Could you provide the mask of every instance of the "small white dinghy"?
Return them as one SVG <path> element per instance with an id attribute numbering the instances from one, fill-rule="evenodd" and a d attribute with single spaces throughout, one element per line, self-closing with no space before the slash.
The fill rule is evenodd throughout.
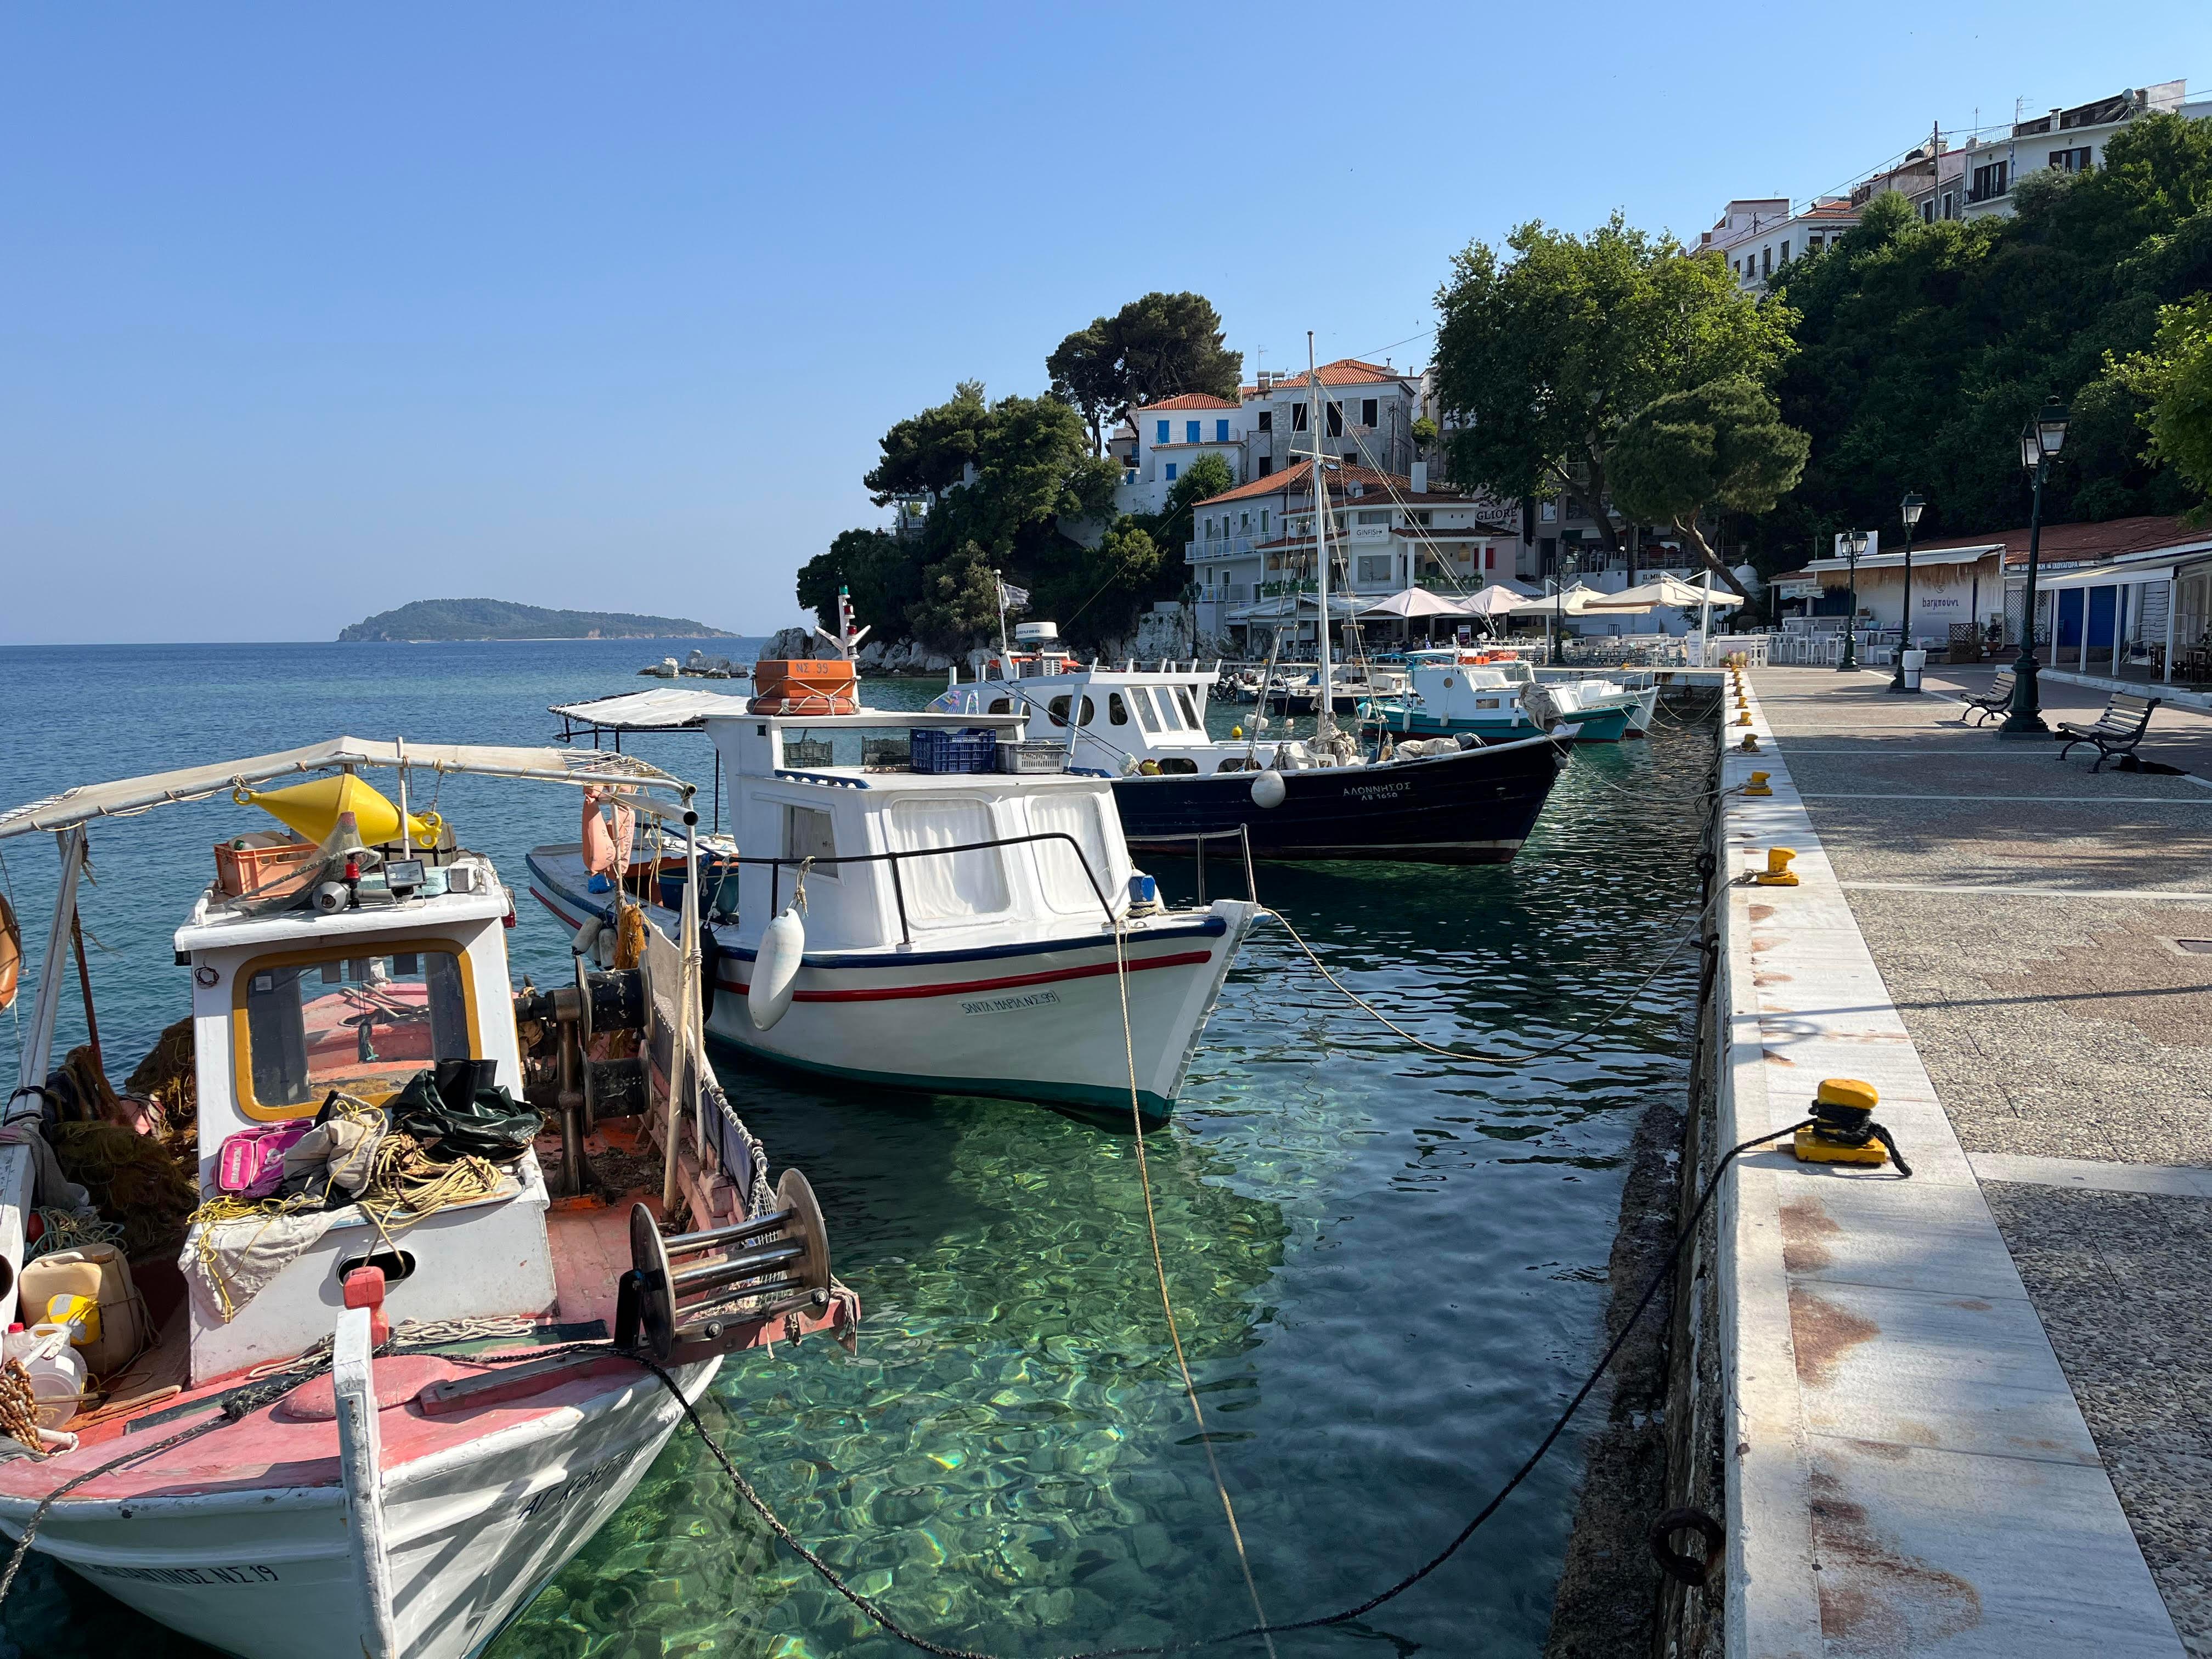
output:
<path id="1" fill-rule="evenodd" d="M 405 769 L 473 772 L 599 787 L 652 818 L 690 813 L 690 787 L 627 757 L 563 751 L 406 745 L 341 738 L 289 753 L 83 788 L 0 816 L 0 836 L 55 833 L 64 872 L 20 1088 L 10 1103 L 20 1144 L 0 1146 L 1 1321 L 14 1316 L 41 1097 L 88 823 L 277 778 L 335 773 L 344 817 L 327 840 L 285 848 L 284 875 L 249 891 L 210 888 L 175 938 L 193 1009 L 202 1194 L 240 1167 L 255 1132 L 340 1120 L 422 1133 L 418 1107 L 447 1127 L 432 1150 L 453 1155 L 471 1112 L 502 1099 L 483 1082 L 533 1083 L 563 1127 L 550 1183 L 531 1141 L 538 1117 L 507 1108 L 516 1155 L 474 1165 L 480 1189 L 453 1201 L 392 1205 L 374 1178 L 352 1204 L 202 1213 L 185 1249 L 188 1297 L 161 1321 L 159 1340 L 103 1379 L 64 1429 L 74 1447 L 41 1458 L 0 1436 L 0 1524 L 166 1626 L 247 1659 L 359 1652 L 381 1659 L 463 1659 L 481 1650 L 626 1498 L 728 1352 L 853 1324 L 858 1306 L 831 1278 L 821 1214 L 796 1170 L 769 1188 L 763 1152 L 723 1101 L 699 1043 L 697 929 L 647 933 L 641 962 L 516 999 L 503 940 L 514 902 L 491 864 L 405 812 Z M 586 1193 L 585 1133 L 615 1112 L 664 1157 L 664 1182 L 635 1205 Z M 358 768 L 403 768 L 398 811 L 352 775 Z M 653 1213 L 680 1194 L 701 1231 L 665 1238 Z M 609 1058 L 592 1037 L 635 1031 L 636 1058 Z M 390 842 L 359 845 L 373 803 L 384 808 Z M 544 1038 L 526 1057 L 517 1010 Z"/>

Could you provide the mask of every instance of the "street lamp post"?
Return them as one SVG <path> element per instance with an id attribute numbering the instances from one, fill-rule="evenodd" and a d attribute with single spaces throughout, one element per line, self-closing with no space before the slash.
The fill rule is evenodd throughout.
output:
<path id="1" fill-rule="evenodd" d="M 1843 649 L 1838 665 L 1838 672 L 1854 672 L 1858 666 L 1856 653 L 1855 626 L 1857 611 L 1856 586 L 1856 563 L 1869 539 L 1867 532 L 1853 529 L 1843 532 L 1840 538 L 1847 556 L 1849 572 L 1849 605 L 1844 633 Z"/>
<path id="2" fill-rule="evenodd" d="M 1900 515 L 1905 532 L 1904 552 L 1904 593 L 1901 633 L 1896 669 L 1889 690 L 1902 693 L 1918 690 L 1906 684 L 1903 659 L 1905 651 L 1911 646 L 1911 547 L 1913 533 L 1924 509 L 1924 501 L 1915 493 L 1906 493 L 1900 504 Z"/>
<path id="3" fill-rule="evenodd" d="M 1999 727 L 2000 737 L 2048 737 L 2050 732 L 2041 719 L 2034 635 L 2037 609 L 2041 496 L 2048 467 L 2063 447 L 2069 412 L 2053 396 L 2024 428 L 2020 441 L 2022 465 L 2030 476 L 2033 489 L 2030 546 L 2024 602 L 2021 649 L 2014 665 L 2015 680 L 2010 713 Z"/>

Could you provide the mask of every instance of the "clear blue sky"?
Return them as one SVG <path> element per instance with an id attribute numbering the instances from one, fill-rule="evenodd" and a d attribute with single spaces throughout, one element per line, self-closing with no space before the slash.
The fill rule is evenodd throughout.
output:
<path id="1" fill-rule="evenodd" d="M 328 638 L 346 622 L 413 598 L 483 594 L 549 604 L 679 613 L 750 633 L 797 620 L 792 572 L 842 527 L 878 521 L 858 482 L 886 424 L 976 376 L 996 395 L 1043 388 L 1042 358 L 1065 331 L 1149 289 L 1197 289 L 1215 301 L 1249 368 L 1299 362 L 1309 326 L 1323 351 L 1425 362 L 1432 295 L 1455 248 L 1531 216 L 1582 229 L 1612 210 L 1692 237 L 1732 194 L 1809 195 L 1839 185 L 1924 134 L 2184 76 L 2212 85 L 2212 10 L 2195 3 L 1954 7 L 1351 6 L 817 8 L 487 6 L 8 6 L 0 19 L 0 642 Z"/>

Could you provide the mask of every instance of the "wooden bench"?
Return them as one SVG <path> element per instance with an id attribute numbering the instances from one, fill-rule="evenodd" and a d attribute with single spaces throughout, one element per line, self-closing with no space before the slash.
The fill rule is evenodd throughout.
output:
<path id="1" fill-rule="evenodd" d="M 2015 677 L 2014 670 L 2005 669 L 1997 672 L 1988 692 L 1980 696 L 1965 698 L 1966 706 L 1974 717 L 1974 723 L 1978 725 L 1987 719 L 2008 713 L 2014 690 Z"/>
<path id="2" fill-rule="evenodd" d="M 2116 691 L 2095 723 L 2085 726 L 2060 721 L 2057 730 L 2068 738 L 2059 755 L 2062 760 L 2073 746 L 2084 742 L 2094 744 L 2100 752 L 2091 771 L 2097 772 L 2106 759 L 2120 755 L 2123 769 L 2135 769 L 2134 750 L 2146 734 L 2152 714 L 2164 699 Z"/>

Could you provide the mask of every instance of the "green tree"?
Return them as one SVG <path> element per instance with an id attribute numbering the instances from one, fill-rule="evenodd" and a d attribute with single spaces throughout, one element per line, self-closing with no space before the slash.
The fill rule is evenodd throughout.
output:
<path id="1" fill-rule="evenodd" d="M 1613 496 L 1632 519 L 1674 526 L 1709 569 L 1741 596 L 1745 590 L 1702 535 L 1698 519 L 1712 508 L 1763 514 L 1796 484 L 1809 450 L 1806 434 L 1782 422 L 1774 398 L 1749 375 L 1735 375 L 1656 398 L 1621 426 L 1609 453 Z"/>
<path id="2" fill-rule="evenodd" d="M 910 610 L 908 620 L 914 635 L 933 648 L 955 653 L 996 635 L 998 619 L 997 580 L 994 560 L 982 545 L 972 540 L 963 543 L 948 556 L 927 567 L 921 573 L 921 595 Z"/>
<path id="3" fill-rule="evenodd" d="M 1045 362 L 1053 393 L 1078 410 L 1089 430 L 1093 454 L 1103 453 L 1103 428 L 1108 420 L 1116 418 L 1126 402 L 1125 385 L 1112 320 L 1100 316 L 1086 327 L 1068 334 Z"/>
<path id="4" fill-rule="evenodd" d="M 1506 239 L 1510 259 L 1478 241 L 1455 257 L 1450 280 L 1441 289 L 1435 369 L 1443 406 L 1463 416 L 1450 455 L 1454 477 L 1510 496 L 1549 498 L 1568 492 L 1595 505 L 1600 533 L 1617 550 L 1620 541 L 1601 509 L 1608 489 L 1608 451 L 1623 422 L 1656 399 L 1717 379 L 1741 375 L 1767 381 L 1791 354 L 1790 313 L 1782 304 L 1759 304 L 1744 295 L 1718 253 L 1689 254 L 1670 238 L 1630 228 L 1619 214 L 1583 238 L 1528 222 Z"/>
<path id="5" fill-rule="evenodd" d="M 942 492 L 960 481 L 966 465 L 979 459 L 982 430 L 989 414 L 981 381 L 960 381 L 951 399 L 894 424 L 880 441 L 882 459 L 862 479 L 878 506 L 887 505 L 895 495 Z"/>
<path id="6" fill-rule="evenodd" d="M 2201 494 L 2212 495 L 2212 294 L 2198 294 L 2183 303 L 2161 307 L 2158 331 L 2151 348 L 2113 366 L 2114 377 L 2148 403 L 2139 418 L 2149 433 L 2152 456 L 2180 474 Z"/>
<path id="7" fill-rule="evenodd" d="M 1162 546 L 1176 550 L 1179 560 L 1182 547 L 1194 538 L 1194 509 L 1198 503 L 1220 495 L 1235 487 L 1236 478 L 1227 461 L 1218 454 L 1206 453 L 1192 461 L 1169 491 L 1157 526 L 1152 533 Z"/>
<path id="8" fill-rule="evenodd" d="M 1127 304 L 1112 318 L 1100 317 L 1066 337 L 1046 361 L 1054 393 L 1081 413 L 1091 433 L 1094 453 L 1103 449 L 1103 428 L 1136 405 L 1183 393 L 1205 393 L 1232 400 L 1238 395 L 1243 355 L 1225 349 L 1222 321 L 1211 302 L 1199 294 L 1152 292 Z"/>
<path id="9" fill-rule="evenodd" d="M 921 569 L 909 556 L 913 549 L 882 530 L 858 528 L 840 533 L 825 553 L 817 555 L 799 568 L 797 584 L 798 602 L 814 611 L 823 626 L 835 629 L 837 592 L 841 586 L 848 589 L 858 623 L 872 627 L 878 634 L 896 637 L 905 632 L 908 609 L 921 595 Z"/>
<path id="10" fill-rule="evenodd" d="M 1810 434 L 1811 453 L 1800 488 L 1755 527 L 1763 565 L 1789 569 L 1838 527 L 1895 526 L 1896 503 L 1910 489 L 1929 500 L 1921 537 L 1981 533 L 2024 523 L 2028 504 L 2017 459 L 2019 430 L 2045 398 L 2057 394 L 2075 409 L 2067 465 L 2052 470 L 2043 504 L 2046 521 L 2181 512 L 2196 496 L 2178 468 L 2160 465 L 2139 421 L 2149 403 L 2131 380 L 2106 368 L 2151 348 L 2163 307 L 2212 287 L 2212 125 L 2162 113 L 2137 118 L 2111 140 L 2102 167 L 2077 175 L 2038 170 L 2019 181 L 2016 217 L 1923 223 L 1901 196 L 1877 196 L 1827 251 L 1778 272 L 1778 297 L 1796 313 L 1799 349 L 1776 385 L 1784 420 Z"/>

